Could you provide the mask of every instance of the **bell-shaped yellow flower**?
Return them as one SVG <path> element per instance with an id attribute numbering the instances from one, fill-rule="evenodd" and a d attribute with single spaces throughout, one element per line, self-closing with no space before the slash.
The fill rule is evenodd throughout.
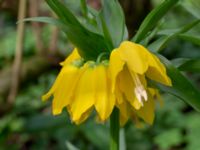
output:
<path id="1" fill-rule="evenodd" d="M 109 78 L 108 69 L 108 63 L 98 63 L 91 61 L 89 61 L 82 65 L 80 65 L 81 59 L 76 48 L 69 57 L 63 62 L 60 64 L 63 66 L 54 84 L 47 94 L 42 97 L 43 100 L 47 100 L 52 94 L 54 98 L 53 101 L 53 114 L 56 115 L 61 113 L 64 107 L 66 107 L 71 117 L 71 120 L 77 124 L 82 122 L 87 119 L 93 108 L 95 108 L 99 118 L 101 121 L 105 121 L 110 115 L 115 105 L 115 101 L 116 99 L 114 95 L 111 91 L 111 82 Z"/>
<path id="2" fill-rule="evenodd" d="M 159 60 L 156 56 L 151 53 L 141 45 L 126 41 L 121 43 L 120 47 L 113 50 L 110 57 L 109 68 L 111 78 L 112 82 L 112 92 L 114 92 L 116 96 L 117 102 L 116 104 L 120 111 L 121 117 L 121 124 L 125 123 L 129 117 L 134 118 L 138 116 L 143 119 L 148 123 L 152 124 L 154 117 L 154 98 L 157 94 L 157 90 L 147 87 L 146 78 L 149 78 L 156 81 L 171 87 L 171 81 L 167 75 L 166 70 L 163 64 Z"/>
<path id="3" fill-rule="evenodd" d="M 86 120 L 90 115 L 90 114 L 94 108 L 98 115 L 99 121 L 104 121 L 109 118 L 115 106 L 118 107 L 120 111 L 120 119 L 122 126 L 130 118 L 138 121 L 138 117 L 151 124 L 154 118 L 154 108 L 155 102 L 154 97 L 158 95 L 158 90 L 148 87 L 146 81 L 146 77 L 166 85 L 171 86 L 171 82 L 166 73 L 166 69 L 156 56 L 152 54 L 142 46 L 131 42 L 125 41 L 120 46 L 120 47 L 113 50 L 110 55 L 110 60 L 99 62 L 90 61 L 84 62 L 78 53 L 76 48 L 69 57 L 63 62 L 60 64 L 63 66 L 57 78 L 49 92 L 42 97 L 43 101 L 47 99 L 53 94 L 53 114 L 56 115 L 62 112 L 63 108 L 67 108 L 72 121 L 79 124 Z"/>

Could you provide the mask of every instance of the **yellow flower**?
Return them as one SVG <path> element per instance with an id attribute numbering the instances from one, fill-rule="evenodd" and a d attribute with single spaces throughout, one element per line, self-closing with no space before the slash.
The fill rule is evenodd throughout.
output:
<path id="1" fill-rule="evenodd" d="M 72 121 L 78 124 L 82 122 L 87 119 L 92 110 L 94 106 L 99 115 L 99 120 L 105 121 L 110 115 L 112 111 L 115 104 L 115 99 L 114 95 L 111 91 L 110 85 L 110 81 L 108 78 L 108 67 L 107 63 L 103 63 L 97 64 L 95 62 L 91 61 L 86 62 L 84 65 L 81 65 L 81 59 L 76 48 L 71 55 L 63 62 L 60 64 L 63 66 L 54 84 L 47 94 L 42 97 L 43 100 L 47 100 L 52 94 L 54 96 L 53 103 L 53 114 L 56 115 L 61 113 L 63 108 L 67 107 L 68 111 L 71 116 Z"/>
<path id="2" fill-rule="evenodd" d="M 152 54 L 142 46 L 131 42 L 126 41 L 121 43 L 120 47 L 113 50 L 110 55 L 110 59 L 99 62 L 90 61 L 84 62 L 82 58 L 79 55 L 76 48 L 69 57 L 63 62 L 60 64 L 63 66 L 55 82 L 49 92 L 42 97 L 43 100 L 47 100 L 53 94 L 53 114 L 56 115 L 62 112 L 63 108 L 67 108 L 72 121 L 79 124 L 86 120 L 90 115 L 93 109 L 95 109 L 101 122 L 108 119 L 112 112 L 114 107 L 118 107 L 120 111 L 120 121 L 122 126 L 130 117 L 134 120 L 138 120 L 138 117 L 151 124 L 154 118 L 154 97 L 158 95 L 158 90 L 147 87 L 146 77 L 166 85 L 171 86 L 171 82 L 166 73 L 166 69 L 156 56 Z"/>
<path id="3" fill-rule="evenodd" d="M 152 124 L 154 117 L 154 108 L 155 106 L 154 97 L 159 95 L 156 89 L 150 88 L 147 85 L 146 77 L 171 87 L 171 81 L 167 75 L 166 70 L 163 64 L 159 60 L 156 56 L 151 53 L 141 45 L 126 41 L 121 43 L 120 47 L 113 50 L 110 57 L 109 68 L 111 78 L 112 82 L 112 90 L 115 94 L 117 99 L 116 104 L 120 111 L 121 124 L 123 124 L 130 118 L 137 119 L 137 115 L 138 116 L 148 123 Z"/>

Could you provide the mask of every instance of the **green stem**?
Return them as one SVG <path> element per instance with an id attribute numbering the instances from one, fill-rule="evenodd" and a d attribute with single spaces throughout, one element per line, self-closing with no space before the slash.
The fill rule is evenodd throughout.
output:
<path id="1" fill-rule="evenodd" d="M 119 110 L 116 108 L 115 107 L 111 115 L 110 120 L 110 150 L 119 150 L 119 128 L 120 130 L 119 121 Z"/>

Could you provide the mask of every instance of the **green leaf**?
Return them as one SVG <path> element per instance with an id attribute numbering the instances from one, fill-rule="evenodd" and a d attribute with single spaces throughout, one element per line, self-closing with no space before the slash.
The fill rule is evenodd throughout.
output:
<path id="1" fill-rule="evenodd" d="M 88 18 L 88 11 L 87 7 L 86 0 L 80 0 L 81 2 L 82 12 L 84 17 L 87 18 Z"/>
<path id="2" fill-rule="evenodd" d="M 109 132 L 107 127 L 105 126 L 104 126 L 97 124 L 95 126 L 93 121 L 89 121 L 89 122 L 86 123 L 88 124 L 85 124 L 81 126 L 80 125 L 80 130 L 88 140 L 100 150 L 108 149 L 109 143 L 108 144 L 109 138 Z"/>
<path id="3" fill-rule="evenodd" d="M 181 131 L 181 129 L 177 128 L 173 128 L 175 129 L 172 129 L 165 131 L 162 133 L 157 135 L 154 139 L 155 143 L 158 144 L 159 147 L 163 150 L 171 149 L 170 148 L 170 147 L 178 145 L 183 141 L 183 137 Z"/>
<path id="4" fill-rule="evenodd" d="M 103 0 L 103 6 L 101 14 L 105 23 L 101 23 L 104 25 L 103 29 L 105 29 L 105 24 L 107 28 L 107 30 L 109 33 L 112 41 L 112 45 L 115 47 L 118 47 L 120 43 L 124 40 L 128 38 L 127 34 L 127 30 L 126 28 L 124 14 L 122 9 L 118 1 L 116 0 Z M 102 22 L 102 19 L 101 20 Z"/>
<path id="5" fill-rule="evenodd" d="M 158 88 L 161 90 L 176 96 L 183 100 L 190 105 L 195 109 L 198 111 L 200 111 L 200 91 L 184 76 L 180 73 L 180 71 L 173 66 L 170 61 L 169 61 L 165 58 L 162 56 L 160 56 L 161 59 L 165 65 L 167 69 L 167 72 L 172 81 L 172 87 L 165 86 L 157 83 Z"/>
<path id="6" fill-rule="evenodd" d="M 66 126 L 66 127 L 70 128 L 72 125 L 67 122 L 66 118 L 66 114 L 65 113 L 61 114 L 63 115 L 57 116 L 56 117 L 51 115 L 51 114 L 46 115 L 45 113 L 45 115 L 39 114 L 41 115 L 36 115 L 27 119 L 26 123 L 24 125 L 23 131 L 28 132 L 38 132 L 46 130 L 52 130 L 57 128 Z"/>
<path id="7" fill-rule="evenodd" d="M 200 0 L 183 0 L 181 4 L 183 7 L 184 8 L 191 14 L 195 17 L 200 19 Z"/>
<path id="8" fill-rule="evenodd" d="M 66 143 L 66 148 L 69 150 L 80 150 L 78 148 L 68 141 Z"/>
<path id="9" fill-rule="evenodd" d="M 104 35 L 102 34 L 101 34 L 100 29 L 98 27 L 96 19 L 97 15 L 98 13 L 99 15 L 99 12 L 88 6 L 87 5 L 86 0 L 80 0 L 80 2 L 82 10 L 83 18 L 82 18 L 83 20 L 81 22 L 84 27 L 90 31 L 101 35 Z"/>
<path id="10" fill-rule="evenodd" d="M 198 35 L 185 34 L 181 34 L 178 36 L 181 40 L 182 39 L 186 41 L 188 41 L 196 45 L 200 46 L 200 36 Z"/>
<path id="11" fill-rule="evenodd" d="M 114 49 L 114 44 L 113 46 L 112 38 L 110 34 L 109 29 L 107 27 L 106 23 L 102 17 L 100 13 L 100 17 L 99 15 L 100 19 L 102 28 L 103 31 L 102 31 L 104 35 L 107 45 L 108 46 L 110 51 Z"/>
<path id="12" fill-rule="evenodd" d="M 57 26 L 61 28 L 64 28 L 65 24 L 64 26 L 64 23 L 57 19 L 56 19 L 49 17 L 32 17 L 30 18 L 26 18 L 22 20 L 20 20 L 16 23 L 19 23 L 23 21 L 32 21 L 45 23 Z"/>
<path id="13" fill-rule="evenodd" d="M 196 72 L 200 72 L 200 59 L 191 59 L 187 61 L 178 67 L 179 70 L 184 71 Z"/>
<path id="14" fill-rule="evenodd" d="M 136 34 L 132 39 L 132 41 L 136 42 L 137 43 L 138 43 L 147 35 L 149 31 L 151 31 L 162 18 L 169 10 L 171 8 L 180 0 L 165 0 L 162 4 L 155 8 L 154 10 L 149 13 L 140 26 L 139 29 Z"/>
<path id="15" fill-rule="evenodd" d="M 101 29 L 102 28 L 99 28 L 98 22 L 100 19 L 99 20 L 100 12 L 101 11 L 96 10 L 93 8 L 89 6 L 87 6 L 88 13 L 88 17 L 86 19 L 85 23 L 85 27 L 89 29 L 91 31 L 97 33 L 101 35 L 103 35 L 103 33 Z"/>
<path id="16" fill-rule="evenodd" d="M 159 33 L 166 34 L 168 35 L 165 35 L 160 38 L 154 42 L 149 45 L 148 48 L 149 49 L 154 52 L 158 52 L 165 48 L 170 41 L 179 35 L 188 31 L 198 24 L 200 23 L 200 20 L 196 20 L 194 21 L 191 23 L 190 23 L 179 29 L 166 30 Z"/>
<path id="17" fill-rule="evenodd" d="M 172 61 L 173 65 L 181 71 L 197 72 L 200 72 L 200 58 L 196 59 L 184 58 L 178 58 L 173 60 Z"/>
<path id="18" fill-rule="evenodd" d="M 57 15 L 61 21 L 61 22 L 65 24 L 65 29 L 64 31 L 67 35 L 69 39 L 78 49 L 79 53 L 84 59 L 89 60 L 93 60 L 97 58 L 99 54 L 108 50 L 104 37 L 98 34 L 92 32 L 86 29 L 76 18 L 70 11 L 68 11 L 70 10 L 57 0 L 46 0 L 46 1 L 51 8 Z"/>
<path id="19" fill-rule="evenodd" d="M 191 59 L 188 58 L 178 58 L 171 60 L 172 64 L 177 68 L 181 66 L 181 65 L 185 63 L 189 60 Z"/>

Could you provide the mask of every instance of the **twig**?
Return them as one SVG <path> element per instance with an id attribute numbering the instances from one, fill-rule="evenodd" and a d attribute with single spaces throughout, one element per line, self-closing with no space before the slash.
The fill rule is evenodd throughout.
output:
<path id="1" fill-rule="evenodd" d="M 49 47 L 49 49 L 48 47 L 50 55 L 55 55 L 57 52 L 57 48 L 59 47 L 57 47 L 59 35 L 59 31 L 58 27 L 54 26 L 53 25 L 52 29 L 51 33 L 52 32 L 51 36 L 52 35 L 50 40 Z M 52 15 L 55 19 L 57 17 L 54 12 L 53 14 L 52 12 Z"/>
<path id="2" fill-rule="evenodd" d="M 32 28 L 34 32 L 35 36 L 36 44 L 37 54 L 42 54 L 43 52 L 44 47 L 42 37 L 42 30 L 41 26 L 39 22 L 33 22 L 31 23 L 33 28 Z M 38 17 L 39 15 L 39 8 L 40 0 L 29 0 L 30 10 L 29 8 L 30 17 Z"/>
<path id="3" fill-rule="evenodd" d="M 59 35 L 59 29 L 57 27 L 53 27 L 52 30 L 52 34 L 49 45 L 49 52 L 51 55 L 55 55 L 57 50 L 58 39 Z"/>
<path id="4" fill-rule="evenodd" d="M 20 22 L 17 26 L 17 37 L 16 42 L 15 57 L 13 65 L 12 75 L 11 80 L 11 84 L 10 91 L 8 97 L 8 101 L 10 104 L 14 104 L 13 103 L 17 94 L 19 84 L 20 76 L 21 66 L 23 50 L 22 52 L 23 46 L 24 34 L 24 30 L 25 26 L 24 22 Z M 19 3 L 18 20 L 25 18 L 26 10 L 26 4 L 27 0 L 20 0 Z"/>

